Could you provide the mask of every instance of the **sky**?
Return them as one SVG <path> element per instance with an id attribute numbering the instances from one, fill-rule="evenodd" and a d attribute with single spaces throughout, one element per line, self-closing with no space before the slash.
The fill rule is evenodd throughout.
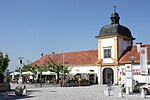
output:
<path id="1" fill-rule="evenodd" d="M 4 54 L 8 54 L 11 61 L 10 61 L 8 69 L 11 71 L 15 70 L 19 65 L 19 61 L 18 57 L 24 57 L 23 63 L 27 64 L 27 61 L 31 62 L 35 61 L 41 57 L 41 53 L 46 54 L 50 54 L 53 52 L 57 53 L 66 52 L 78 51 L 85 50 L 93 50 L 97 49 L 97 39 L 95 38 L 99 33 L 99 31 L 103 26 L 111 23 L 110 17 L 114 6 L 117 6 L 116 10 L 119 14 L 121 19 L 120 20 L 120 24 L 125 26 L 129 28 L 132 33 L 133 37 L 135 37 L 134 44 L 137 42 L 141 42 L 144 44 L 150 44 L 149 38 L 150 34 L 149 27 L 150 29 L 150 0 L 0 0 L 0 49 Z"/>

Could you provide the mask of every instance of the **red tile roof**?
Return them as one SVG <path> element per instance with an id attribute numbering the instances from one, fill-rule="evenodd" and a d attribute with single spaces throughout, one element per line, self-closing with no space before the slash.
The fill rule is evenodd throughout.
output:
<path id="1" fill-rule="evenodd" d="M 63 54 L 64 56 L 64 64 L 68 64 L 72 66 L 74 65 L 77 66 L 92 65 L 96 65 L 96 63 L 98 60 L 98 51 L 96 50 L 88 50 L 84 51 L 70 52 L 63 53 L 51 54 L 47 54 L 45 55 L 41 58 L 31 64 L 33 66 L 37 65 L 38 66 L 44 66 L 48 65 L 48 62 L 50 62 L 49 56 L 56 64 L 63 64 Z M 118 62 L 120 63 L 118 64 L 126 64 L 131 63 L 131 56 L 134 56 L 134 62 L 135 64 L 139 64 L 140 62 L 140 55 L 138 51 L 137 53 L 137 46 L 132 46 L 134 47 L 128 47 L 124 52 L 120 58 Z M 148 63 L 150 63 L 150 45 L 141 45 L 143 46 L 147 46 L 148 59 Z"/>
<path id="2" fill-rule="evenodd" d="M 73 66 L 74 65 L 95 65 L 96 60 L 97 61 L 98 56 L 97 52 L 98 54 L 97 50 L 89 50 L 85 51 L 71 52 L 62 53 L 52 54 L 47 54 L 41 58 L 36 61 L 32 63 L 32 66 L 43 66 L 47 65 L 50 60 L 49 61 L 49 57 L 57 64 L 63 64 L 63 54 L 64 56 L 64 62 L 65 64 L 69 64 Z"/>
<path id="3" fill-rule="evenodd" d="M 140 64 L 140 54 L 141 53 L 137 52 L 137 46 L 132 46 L 134 47 L 128 47 L 126 51 L 124 53 L 119 60 L 119 64 L 126 64 L 131 63 L 131 56 L 134 56 L 134 63 L 136 64 Z M 147 51 L 148 63 L 150 63 L 150 45 L 141 45 L 143 46 L 147 46 Z"/>

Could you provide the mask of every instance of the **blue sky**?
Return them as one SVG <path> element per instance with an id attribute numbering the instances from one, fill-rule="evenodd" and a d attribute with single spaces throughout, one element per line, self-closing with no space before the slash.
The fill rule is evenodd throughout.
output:
<path id="1" fill-rule="evenodd" d="M 18 57 L 24 57 L 23 62 L 27 64 L 27 60 L 33 62 L 38 59 L 39 59 L 42 52 L 45 54 L 49 54 L 53 52 L 59 53 L 62 52 L 67 52 L 85 50 L 90 50 L 97 49 L 97 39 L 94 37 L 98 34 L 101 27 L 107 24 L 110 24 L 110 16 L 113 11 L 113 6 L 117 5 L 117 11 L 120 15 L 121 19 L 120 20 L 120 24 L 126 26 L 131 30 L 132 34 L 136 39 L 134 43 L 138 42 L 142 42 L 145 44 L 149 44 L 150 30 L 149 32 L 150 24 L 150 11 L 149 13 L 150 5 L 150 0 L 0 0 L 0 49 L 4 54 L 8 53 L 11 60 L 9 67 L 10 70 L 14 70 L 19 65 L 19 61 Z"/>

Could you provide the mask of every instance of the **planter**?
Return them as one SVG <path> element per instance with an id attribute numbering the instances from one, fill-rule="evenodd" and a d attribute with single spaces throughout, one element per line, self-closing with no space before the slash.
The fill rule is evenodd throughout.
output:
<path id="1" fill-rule="evenodd" d="M 23 90 L 21 86 L 17 86 L 15 89 L 15 95 L 18 96 L 22 96 L 23 92 Z"/>

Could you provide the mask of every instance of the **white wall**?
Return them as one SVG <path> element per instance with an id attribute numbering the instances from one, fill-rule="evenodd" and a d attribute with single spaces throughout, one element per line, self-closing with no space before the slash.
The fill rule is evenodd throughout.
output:
<path id="1" fill-rule="evenodd" d="M 112 55 L 111 55 L 113 59 L 114 57 L 114 38 L 107 38 L 105 39 L 101 39 L 101 52 L 100 50 L 101 54 L 101 58 L 103 59 L 103 63 L 113 63 L 113 60 L 111 58 L 105 59 L 104 58 L 104 48 L 109 47 L 111 47 L 111 51 Z"/>
<path id="2" fill-rule="evenodd" d="M 100 82 L 100 67 L 98 66 L 72 66 L 74 67 L 70 67 L 72 68 L 71 73 L 77 72 L 77 71 L 81 73 L 86 73 L 90 71 L 90 70 L 94 70 L 94 73 L 96 73 L 98 78 L 98 82 Z"/>
<path id="3" fill-rule="evenodd" d="M 73 66 L 71 71 L 77 71 L 78 70 L 79 72 L 86 73 L 90 71 L 88 70 L 94 70 L 95 73 L 98 73 L 98 66 Z"/>
<path id="4" fill-rule="evenodd" d="M 133 75 L 133 79 L 136 80 L 141 83 L 150 83 L 150 76 L 137 75 Z M 123 82 L 124 84 L 125 80 L 125 75 L 122 75 L 122 69 L 125 69 L 125 65 L 120 65 L 122 66 L 118 67 L 119 71 L 118 70 L 118 75 L 121 76 L 121 82 Z M 133 70 L 138 70 L 139 72 L 140 68 L 140 65 L 133 65 Z M 147 66 L 150 67 L 150 65 Z M 121 75 L 120 73 L 121 71 Z"/>

